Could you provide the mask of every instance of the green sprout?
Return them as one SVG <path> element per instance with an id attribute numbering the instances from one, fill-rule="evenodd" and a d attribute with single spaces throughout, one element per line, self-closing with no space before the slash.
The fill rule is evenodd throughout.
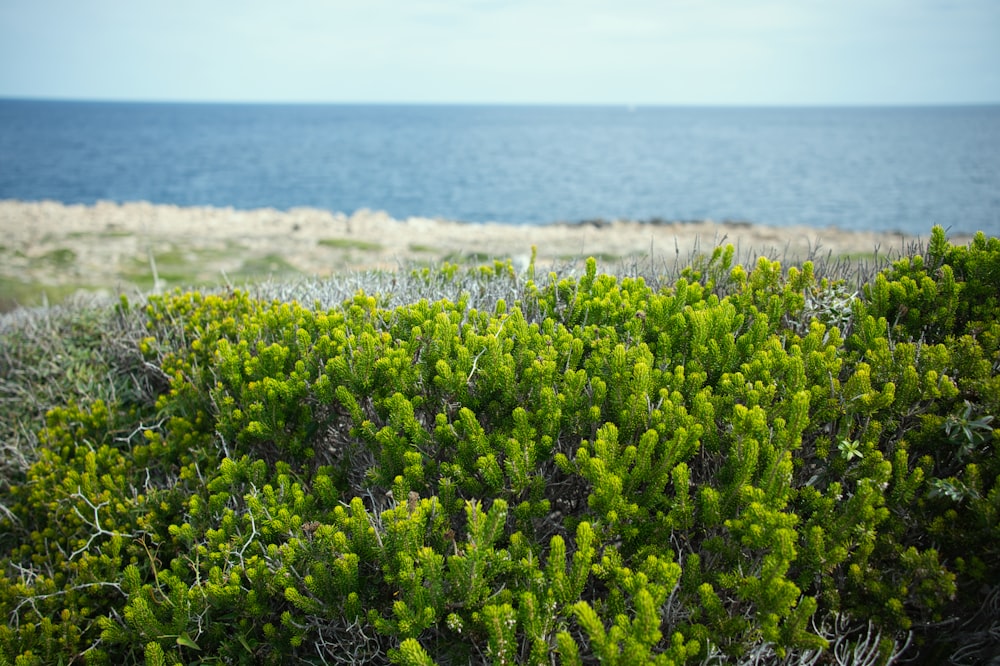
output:
<path id="1" fill-rule="evenodd" d="M 933 479 L 930 483 L 931 488 L 929 492 L 929 497 L 941 497 L 949 499 L 956 502 L 960 502 L 968 497 L 978 497 L 978 494 L 960 481 L 952 477 L 947 479 Z"/>
<path id="2" fill-rule="evenodd" d="M 944 429 L 950 441 L 959 445 L 959 458 L 963 458 L 971 453 L 976 447 L 986 439 L 987 433 L 991 433 L 993 429 L 990 424 L 994 417 L 990 415 L 983 416 L 977 419 L 973 419 L 973 405 L 966 399 L 966 406 L 961 416 L 951 415 L 945 420 Z"/>
<path id="3" fill-rule="evenodd" d="M 857 440 L 842 439 L 838 444 L 838 449 L 845 460 L 849 461 L 855 458 L 861 459 L 864 456 L 860 450 L 861 443 Z"/>

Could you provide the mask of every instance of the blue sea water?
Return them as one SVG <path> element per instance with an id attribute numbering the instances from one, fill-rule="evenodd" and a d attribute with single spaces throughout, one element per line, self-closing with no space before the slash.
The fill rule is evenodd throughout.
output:
<path id="1" fill-rule="evenodd" d="M 924 233 L 938 223 L 954 232 L 982 230 L 1000 235 L 1000 106 L 865 108 L 765 108 L 167 104 L 0 100 L 0 198 L 87 203 L 103 200 L 283 209 L 304 205 L 349 213 L 361 208 L 381 209 L 399 218 L 415 215 L 479 222 L 490 221 L 531 224 L 599 218 L 737 220 L 782 225 L 796 224 Z"/>

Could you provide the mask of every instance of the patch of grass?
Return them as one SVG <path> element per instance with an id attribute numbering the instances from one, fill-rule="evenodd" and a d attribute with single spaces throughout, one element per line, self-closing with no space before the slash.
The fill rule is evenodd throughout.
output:
<path id="1" fill-rule="evenodd" d="M 491 261 L 494 257 L 488 253 L 482 252 L 448 252 L 442 259 L 443 261 L 456 264 L 471 263 L 477 264 Z"/>
<path id="2" fill-rule="evenodd" d="M 374 251 L 383 249 L 383 245 L 376 242 L 344 238 L 327 238 L 317 241 L 320 246 L 336 249 L 347 250 Z"/>
<path id="3" fill-rule="evenodd" d="M 19 307 L 33 307 L 45 304 L 56 305 L 61 303 L 78 291 L 87 287 L 80 285 L 56 285 L 46 284 L 35 281 L 24 281 L 0 275 L 0 312 L 8 312 Z"/>
<path id="4" fill-rule="evenodd" d="M 186 249 L 170 245 L 169 249 L 154 252 L 153 256 L 158 269 L 164 268 L 168 270 L 179 267 L 186 267 L 222 256 L 226 256 L 226 253 L 222 252 L 197 248 L 193 249 Z M 138 270 L 149 270 L 149 264 L 148 255 L 134 256 L 131 261 L 131 267 Z"/>
<path id="5" fill-rule="evenodd" d="M 411 252 L 424 253 L 434 253 L 438 252 L 438 248 L 429 245 L 414 243 L 409 243 L 408 248 Z"/>
<path id="6" fill-rule="evenodd" d="M 233 256 L 236 252 L 202 248 L 187 249 L 172 247 L 170 249 L 153 254 L 159 279 L 171 286 L 192 286 L 204 284 L 218 284 L 220 276 L 216 270 L 210 270 L 210 262 Z M 148 258 L 136 256 L 118 274 L 121 279 L 129 282 L 144 290 L 154 288 L 152 269 Z"/>
<path id="7" fill-rule="evenodd" d="M 110 239 L 127 238 L 133 235 L 130 231 L 122 230 L 108 229 L 103 231 L 78 231 L 67 233 L 65 238 L 74 240 L 91 239 Z"/>
<path id="8" fill-rule="evenodd" d="M 187 262 L 181 263 L 173 263 L 169 261 L 162 261 L 159 256 L 155 257 L 158 278 L 172 286 L 191 286 L 200 282 L 200 272 L 195 264 Z M 149 262 L 134 259 L 129 266 L 118 272 L 119 278 L 132 284 L 143 290 L 151 289 L 155 286 L 152 269 Z"/>
<path id="9" fill-rule="evenodd" d="M 44 263 L 59 267 L 67 267 L 75 263 L 77 256 L 74 250 L 67 248 L 58 248 L 48 252 L 40 257 L 39 260 Z"/>
<path id="10" fill-rule="evenodd" d="M 620 255 L 612 253 L 601 252 L 599 253 L 571 254 L 563 254 L 558 256 L 559 261 L 579 261 L 587 258 L 588 257 L 592 257 L 601 262 L 610 263 L 621 261 L 624 258 Z"/>
<path id="11" fill-rule="evenodd" d="M 176 266 L 185 265 L 191 262 L 195 258 L 196 254 L 173 247 L 169 250 L 159 253 L 154 253 L 154 257 L 158 267 L 161 266 Z"/>
<path id="12" fill-rule="evenodd" d="M 157 274 L 161 284 L 169 288 L 178 287 L 192 287 L 206 283 L 206 279 L 199 272 L 165 272 L 158 269 Z M 151 291 L 157 286 L 154 281 L 152 272 L 148 270 L 144 273 L 120 274 L 121 279 L 136 287 L 141 291 Z"/>
<path id="13" fill-rule="evenodd" d="M 291 276 L 301 274 L 297 269 L 281 256 L 273 253 L 260 257 L 256 257 L 245 260 L 241 266 L 231 276 L 236 278 L 245 279 L 273 276 Z"/>
<path id="14" fill-rule="evenodd" d="M 171 288 L 177 287 L 218 286 L 228 283 L 249 283 L 265 278 L 289 278 L 301 275 L 300 271 L 281 256 L 273 253 L 262 256 L 252 256 L 249 250 L 228 242 L 225 249 L 170 247 L 154 254 L 157 275 L 161 284 Z M 156 287 L 149 259 L 143 256 L 135 256 L 118 273 L 119 278 L 143 291 L 150 291 Z M 237 262 L 241 262 L 234 271 L 226 267 L 224 276 L 219 263 L 230 266 Z"/>
<path id="15" fill-rule="evenodd" d="M 37 289 L 34 285 L 18 280 L 4 276 L 0 276 L 0 312 L 6 312 L 14 309 L 19 305 L 37 305 L 36 300 L 38 296 Z"/>

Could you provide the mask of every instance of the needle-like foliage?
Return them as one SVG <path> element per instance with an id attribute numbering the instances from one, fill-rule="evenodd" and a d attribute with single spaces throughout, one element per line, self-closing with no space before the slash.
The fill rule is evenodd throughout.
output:
<path id="1" fill-rule="evenodd" d="M 601 273 L 592 259 L 581 274 L 518 272 L 511 263 L 430 269 L 211 293 L 190 291 L 9 321 L 3 328 L 1 396 L 15 410 L 4 422 L 0 496 L 0 664 L 99 663 L 491 663 L 500 664 L 889 663 L 902 656 L 972 664 L 997 650 L 1000 543 L 1000 437 L 993 428 L 1000 398 L 1000 240 L 979 235 L 969 247 L 954 247 L 937 227 L 928 246 L 857 280 L 811 262 L 789 268 L 768 257 L 737 264 L 733 248 L 719 248 L 673 274 Z"/>

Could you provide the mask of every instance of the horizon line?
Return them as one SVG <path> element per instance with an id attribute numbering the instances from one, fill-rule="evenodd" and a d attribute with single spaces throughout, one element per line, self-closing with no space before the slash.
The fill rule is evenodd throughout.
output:
<path id="1" fill-rule="evenodd" d="M 253 100 L 142 98 L 118 98 L 55 96 L 24 96 L 0 94 L 0 102 L 43 102 L 66 103 L 181 105 L 229 106 L 310 106 L 457 107 L 511 107 L 562 108 L 568 107 L 623 108 L 631 110 L 660 108 L 775 109 L 838 109 L 977 107 L 987 107 L 1000 106 L 1000 101 L 926 102 L 827 102 L 818 103 L 738 102 L 721 103 L 714 102 L 608 102 L 496 101 L 373 101 L 356 100 L 352 101 L 306 100 Z"/>

